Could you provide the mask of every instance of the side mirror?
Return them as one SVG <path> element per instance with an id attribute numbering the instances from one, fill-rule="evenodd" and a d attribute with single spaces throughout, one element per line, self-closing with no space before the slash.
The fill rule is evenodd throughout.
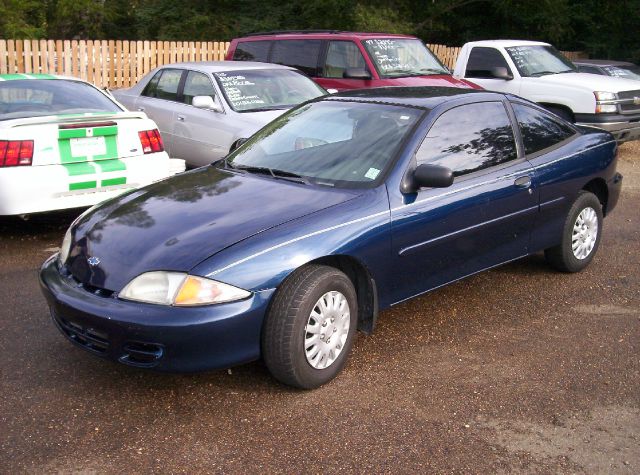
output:
<path id="1" fill-rule="evenodd" d="M 513 75 L 509 72 L 507 68 L 503 67 L 493 67 L 490 72 L 492 77 L 497 79 L 510 80 L 514 79 Z"/>
<path id="2" fill-rule="evenodd" d="M 191 105 L 197 108 L 211 110 L 217 112 L 222 112 L 221 106 L 217 105 L 211 96 L 196 96 L 192 98 L 192 103 Z"/>
<path id="3" fill-rule="evenodd" d="M 436 165 L 422 164 L 417 166 L 413 172 L 412 191 L 416 191 L 420 188 L 445 188 L 452 185 L 454 178 L 452 170 L 446 167 Z"/>
<path id="4" fill-rule="evenodd" d="M 243 144 L 248 141 L 248 138 L 240 138 L 233 142 L 229 150 L 229 153 L 233 152 Z"/>
<path id="5" fill-rule="evenodd" d="M 347 68 L 343 73 L 343 78 L 349 79 L 353 79 L 370 80 L 372 77 L 370 72 L 365 68 Z"/>
<path id="6" fill-rule="evenodd" d="M 333 88 L 328 88 L 330 89 L 326 89 L 327 93 L 330 94 L 335 94 L 339 92 L 338 90 Z"/>

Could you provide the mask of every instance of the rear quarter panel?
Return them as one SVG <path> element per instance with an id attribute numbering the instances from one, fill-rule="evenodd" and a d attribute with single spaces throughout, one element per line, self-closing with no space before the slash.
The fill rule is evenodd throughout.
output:
<path id="1" fill-rule="evenodd" d="M 616 142 L 610 134 L 595 130 L 591 132 L 582 134 L 565 145 L 551 152 L 529 160 L 535 169 L 534 182 L 539 191 L 540 210 L 534 228 L 531 247 L 533 253 L 559 244 L 564 224 L 568 211 L 582 189 L 590 182 L 596 179 L 611 180 L 616 171 Z"/>

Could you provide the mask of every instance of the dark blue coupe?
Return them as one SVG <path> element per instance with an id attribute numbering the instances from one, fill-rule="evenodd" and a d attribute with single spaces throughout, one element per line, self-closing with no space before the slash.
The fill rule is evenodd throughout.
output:
<path id="1" fill-rule="evenodd" d="M 357 330 L 372 332 L 378 311 L 480 271 L 544 250 L 551 265 L 564 272 L 580 271 L 595 257 L 604 219 L 618 201 L 622 176 L 616 172 L 616 144 L 609 132 L 576 127 L 522 98 L 483 91 L 440 88 L 387 88 L 342 93 L 306 103 L 268 125 L 223 160 L 127 194 L 88 210 L 70 226 L 59 253 L 43 263 L 40 281 L 56 325 L 69 340 L 91 352 L 133 366 L 170 371 L 193 371 L 226 367 L 262 358 L 273 375 L 284 383 L 303 388 L 317 387 L 333 378 L 344 365 Z"/>

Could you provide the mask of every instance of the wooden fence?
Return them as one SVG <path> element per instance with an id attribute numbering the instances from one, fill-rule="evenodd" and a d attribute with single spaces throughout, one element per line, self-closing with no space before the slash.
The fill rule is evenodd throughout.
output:
<path id="1" fill-rule="evenodd" d="M 229 42 L 203 42 L 92 40 L 0 40 L 0 74 L 28 73 L 43 73 L 58 74 L 79 77 L 95 84 L 100 87 L 119 88 L 133 85 L 153 68 L 164 64 L 187 61 L 211 61 L 223 59 L 229 46 Z M 427 45 L 445 65 L 453 69 L 461 48 L 435 44 Z M 570 60 L 586 56 L 581 52 L 563 52 Z"/>
<path id="2" fill-rule="evenodd" d="M 112 40 L 0 40 L 0 74 L 27 73 L 48 73 L 79 77 L 95 84 L 100 87 L 119 88 L 133 85 L 153 68 L 164 64 L 187 61 L 211 61 L 223 59 L 230 43 L 222 42 L 128 41 Z"/>

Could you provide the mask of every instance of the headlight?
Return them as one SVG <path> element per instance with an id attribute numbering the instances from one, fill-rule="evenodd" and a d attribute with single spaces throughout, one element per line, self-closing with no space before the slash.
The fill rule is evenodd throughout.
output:
<path id="1" fill-rule="evenodd" d="M 143 274 L 135 278 L 119 293 L 119 297 L 123 299 L 164 305 L 187 306 L 207 305 L 241 300 L 250 296 L 250 292 L 224 283 L 201 277 L 188 275 L 184 273 L 156 271 Z"/>
<path id="2" fill-rule="evenodd" d="M 616 100 L 616 94 L 611 92 L 596 91 L 594 94 L 596 98 L 597 101 L 612 101 Z"/>
<path id="3" fill-rule="evenodd" d="M 66 232 L 59 250 L 59 260 L 61 265 L 65 264 L 69 254 L 72 242 L 71 226 Z"/>

